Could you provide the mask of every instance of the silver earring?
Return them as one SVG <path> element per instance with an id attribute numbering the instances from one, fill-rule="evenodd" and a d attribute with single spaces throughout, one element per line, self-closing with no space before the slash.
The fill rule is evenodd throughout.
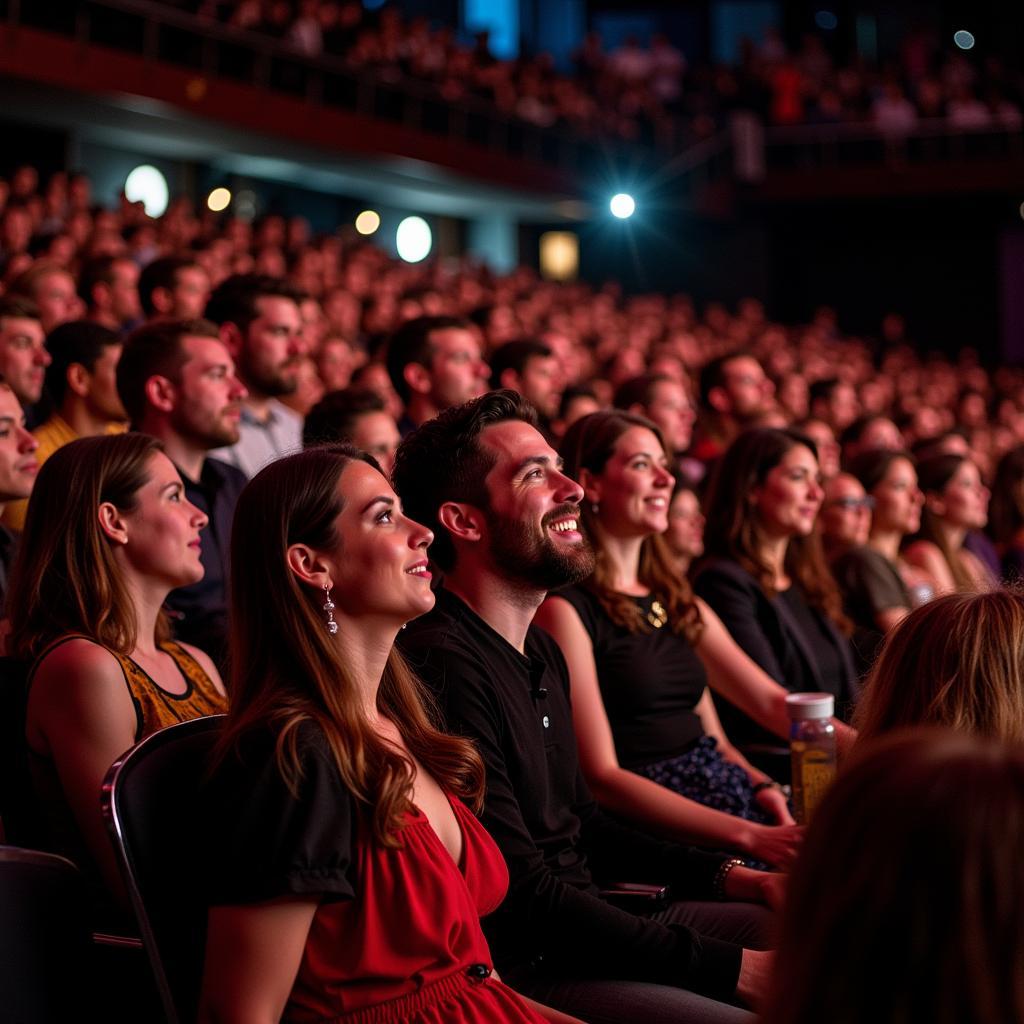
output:
<path id="1" fill-rule="evenodd" d="M 338 625 L 333 616 L 334 603 L 331 599 L 331 584 L 325 583 L 323 588 L 325 592 L 325 601 L 323 608 L 326 613 L 326 624 L 328 632 L 332 635 L 336 634 L 338 630 Z"/>
<path id="2" fill-rule="evenodd" d="M 591 505 L 591 511 L 594 516 L 597 516 L 599 513 L 599 503 L 594 501 Z"/>

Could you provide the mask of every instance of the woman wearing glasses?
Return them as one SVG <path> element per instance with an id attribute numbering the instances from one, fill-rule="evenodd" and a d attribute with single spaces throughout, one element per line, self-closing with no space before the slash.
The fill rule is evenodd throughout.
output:
<path id="1" fill-rule="evenodd" d="M 911 609 L 934 597 L 934 587 L 927 576 L 904 561 L 900 553 L 904 538 L 919 530 L 923 499 L 912 458 L 907 452 L 878 450 L 864 453 L 853 460 L 849 469 L 871 504 L 870 527 L 866 543 L 839 555 L 833 563 L 833 572 L 843 592 L 846 611 L 855 624 L 854 646 L 861 671 L 869 668 L 885 635 L 901 621 Z"/>

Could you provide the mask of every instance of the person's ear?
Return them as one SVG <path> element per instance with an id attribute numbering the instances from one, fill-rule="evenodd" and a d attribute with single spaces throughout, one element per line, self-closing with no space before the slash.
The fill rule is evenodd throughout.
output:
<path id="1" fill-rule="evenodd" d="M 409 362 L 403 369 L 403 377 L 410 390 L 415 394 L 427 395 L 432 389 L 431 376 L 429 370 L 423 364 L 416 362 Z"/>
<path id="2" fill-rule="evenodd" d="M 162 315 L 168 315 L 172 309 L 173 299 L 170 290 L 163 286 L 159 286 L 154 288 L 150 294 L 150 302 L 156 312 Z"/>
<path id="3" fill-rule="evenodd" d="M 220 325 L 219 330 L 220 339 L 227 349 L 232 358 L 237 361 L 241 353 L 243 342 L 243 335 L 236 324 L 230 322 L 226 322 Z"/>
<path id="4" fill-rule="evenodd" d="M 162 413 L 170 413 L 175 405 L 178 390 L 168 377 L 161 375 L 153 375 L 144 382 L 144 395 L 146 403 Z"/>
<path id="5" fill-rule="evenodd" d="M 65 376 L 67 388 L 75 395 L 80 398 L 85 398 L 88 394 L 92 376 L 85 366 L 80 363 L 71 363 L 67 368 Z"/>
<path id="6" fill-rule="evenodd" d="M 602 499 L 602 488 L 600 478 L 594 474 L 587 468 L 581 467 L 577 474 L 577 483 L 583 488 L 584 494 L 584 501 L 590 504 L 600 503 Z"/>
<path id="7" fill-rule="evenodd" d="M 128 532 L 127 525 L 120 510 L 112 502 L 103 502 L 99 505 L 97 513 L 100 527 L 105 536 L 114 543 L 122 545 L 128 542 Z"/>
<path id="8" fill-rule="evenodd" d="M 707 398 L 708 405 L 715 411 L 721 414 L 728 414 L 731 410 L 731 403 L 727 392 L 723 386 L 717 386 L 710 389 Z"/>
<path id="9" fill-rule="evenodd" d="M 501 372 L 499 379 L 498 387 L 502 389 L 510 389 L 519 393 L 521 386 L 521 379 L 519 374 L 512 368 L 508 367 Z"/>
<path id="10" fill-rule="evenodd" d="M 932 493 L 925 493 L 924 507 L 934 515 L 941 518 L 946 512 L 946 504 L 940 495 Z"/>
<path id="11" fill-rule="evenodd" d="M 441 526 L 448 531 L 453 540 L 463 540 L 473 542 L 479 541 L 482 536 L 485 517 L 483 511 L 471 504 L 456 502 L 444 502 L 438 512 L 438 520 Z"/>
<path id="12" fill-rule="evenodd" d="M 288 547 L 286 554 L 286 561 L 289 569 L 301 583 L 320 589 L 333 586 L 334 581 L 332 577 L 331 567 L 321 553 L 306 544 L 298 543 Z"/>

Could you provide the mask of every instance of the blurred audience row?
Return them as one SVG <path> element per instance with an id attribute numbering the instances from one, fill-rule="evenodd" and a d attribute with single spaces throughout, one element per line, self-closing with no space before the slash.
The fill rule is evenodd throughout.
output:
<path id="1" fill-rule="evenodd" d="M 542 127 L 563 123 L 586 135 L 650 140 L 675 138 L 673 123 L 682 119 L 690 138 L 704 137 L 723 127 L 735 111 L 754 112 L 767 124 L 872 123 L 891 135 L 909 132 L 923 119 L 943 119 L 953 130 L 1015 130 L 1021 126 L 1022 85 L 1019 73 L 993 56 L 978 62 L 927 24 L 906 34 L 897 56 L 877 63 L 843 53 L 831 33 L 806 32 L 796 48 L 789 48 L 778 29 L 768 28 L 760 40 L 745 40 L 736 64 L 689 64 L 681 51 L 664 34 L 655 34 L 645 46 L 633 35 L 608 52 L 598 31 L 589 32 L 573 56 L 574 74 L 559 73 L 550 54 L 524 55 L 512 61 L 493 57 L 486 31 L 478 34 L 472 47 L 459 43 L 452 26 L 434 27 L 425 16 L 408 19 L 394 6 L 370 12 L 358 2 L 329 0 L 191 0 L 185 5 L 197 14 L 237 28 L 271 34 L 306 56 L 338 55 L 355 68 L 372 70 L 388 82 L 407 80 L 434 84 L 441 98 L 453 102 L 472 96 L 492 102 L 498 111 Z"/>

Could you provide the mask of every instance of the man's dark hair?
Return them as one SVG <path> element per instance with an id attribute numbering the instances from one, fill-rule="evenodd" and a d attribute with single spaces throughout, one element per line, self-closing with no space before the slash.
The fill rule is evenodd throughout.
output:
<path id="1" fill-rule="evenodd" d="M 666 374 L 644 374 L 629 379 L 619 386 L 614 396 L 613 403 L 615 408 L 628 411 L 637 404 L 646 410 L 653 400 L 655 384 L 673 380 Z"/>
<path id="2" fill-rule="evenodd" d="M 558 417 L 560 419 L 564 419 L 573 401 L 582 398 L 588 398 L 598 402 L 599 400 L 596 392 L 593 387 L 587 384 L 579 384 L 566 387 L 563 391 L 560 399 Z"/>
<path id="3" fill-rule="evenodd" d="M 494 455 L 479 446 L 478 437 L 487 426 L 517 419 L 537 428 L 538 421 L 535 409 L 514 390 L 505 389 L 491 392 L 443 412 L 411 433 L 399 446 L 392 475 L 393 486 L 401 498 L 406 515 L 431 529 L 435 535 L 429 556 L 444 571 L 449 571 L 455 566 L 456 552 L 448 533 L 438 520 L 438 510 L 446 501 L 464 502 L 482 509 L 490 507 L 485 480 L 496 460 Z"/>
<path id="4" fill-rule="evenodd" d="M 308 412 L 303 425 L 303 448 L 317 445 L 350 441 L 358 418 L 366 414 L 385 411 L 385 403 L 379 395 L 366 388 L 352 387 L 328 393 Z"/>
<path id="5" fill-rule="evenodd" d="M 724 385 L 726 379 L 725 370 L 730 363 L 739 358 L 757 358 L 746 350 L 736 350 L 715 358 L 704 365 L 699 374 L 699 395 L 702 406 L 707 407 L 709 403 L 708 398 L 711 390 Z"/>
<path id="6" fill-rule="evenodd" d="M 810 385 L 808 390 L 809 404 L 812 408 L 814 403 L 819 400 L 829 401 L 840 382 L 839 378 L 831 377 L 831 378 L 821 379 L 814 382 Z"/>
<path id="7" fill-rule="evenodd" d="M 93 292 L 96 285 L 101 283 L 108 285 L 112 284 L 114 280 L 114 266 L 120 263 L 131 262 L 131 258 L 125 255 L 104 255 L 93 257 L 86 262 L 79 273 L 77 289 L 80 297 L 86 304 L 88 308 L 92 308 L 94 304 Z"/>
<path id="8" fill-rule="evenodd" d="M 305 294 L 281 278 L 258 274 L 236 274 L 227 278 L 216 287 L 208 300 L 204 313 L 206 319 L 216 324 L 234 323 L 244 335 L 253 320 L 258 319 L 259 311 L 256 304 L 259 299 L 267 297 L 280 297 L 292 300 L 297 304 L 305 298 Z"/>
<path id="9" fill-rule="evenodd" d="M 511 369 L 521 378 L 530 360 L 536 358 L 550 358 L 553 353 L 548 345 L 533 339 L 520 339 L 507 342 L 498 347 L 490 356 L 489 363 L 491 370 L 491 388 L 502 388 L 501 377 L 505 370 Z"/>
<path id="10" fill-rule="evenodd" d="M 153 316 L 156 312 L 152 302 L 152 292 L 159 287 L 170 290 L 175 287 L 177 276 L 181 270 L 198 266 L 195 259 L 186 257 L 164 257 L 151 262 L 141 271 L 138 287 L 141 305 L 147 318 Z"/>
<path id="11" fill-rule="evenodd" d="M 40 319 L 40 311 L 36 302 L 27 296 L 11 294 L 0 296 L 0 321 L 7 318 Z"/>
<path id="12" fill-rule="evenodd" d="M 137 426 L 143 420 L 146 409 L 145 384 L 154 375 L 164 376 L 177 382 L 186 359 L 181 340 L 188 335 L 219 339 L 219 332 L 214 324 L 204 319 L 193 320 L 181 319 L 163 321 L 142 326 L 131 332 L 125 340 L 121 357 L 118 362 L 116 378 L 118 393 L 133 425 Z"/>
<path id="13" fill-rule="evenodd" d="M 94 372 L 96 363 L 107 347 L 121 344 L 121 339 L 115 331 L 91 321 L 81 320 L 64 323 L 56 327 L 46 338 L 46 347 L 52 359 L 51 364 L 47 367 L 45 377 L 45 388 L 55 405 L 59 408 L 67 394 L 67 371 L 72 364 L 79 364 L 90 373 Z"/>
<path id="14" fill-rule="evenodd" d="M 448 316 L 424 316 L 405 322 L 393 333 L 388 343 L 385 363 L 394 389 L 405 404 L 411 398 L 411 391 L 404 377 L 404 367 L 411 363 L 418 363 L 426 367 L 430 367 L 432 352 L 429 336 L 436 331 L 452 329 L 470 329 L 470 323 L 463 318 Z"/>

